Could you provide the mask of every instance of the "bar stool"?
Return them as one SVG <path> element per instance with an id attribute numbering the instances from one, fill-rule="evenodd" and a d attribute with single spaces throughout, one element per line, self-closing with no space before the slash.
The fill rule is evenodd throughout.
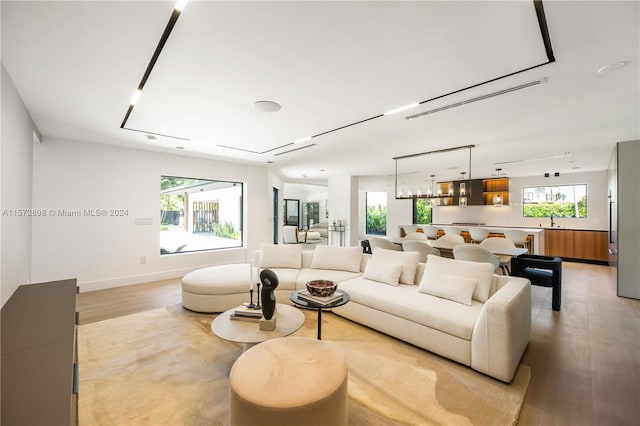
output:
<path id="1" fill-rule="evenodd" d="M 483 228 L 479 228 L 473 227 L 474 228 L 469 228 L 469 233 L 471 238 L 471 242 L 474 243 L 479 243 L 486 239 L 488 237 L 489 233 L 488 229 Z"/>

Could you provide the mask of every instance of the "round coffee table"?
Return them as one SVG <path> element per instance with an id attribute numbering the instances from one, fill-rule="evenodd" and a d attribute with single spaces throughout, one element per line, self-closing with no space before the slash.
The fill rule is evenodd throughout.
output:
<path id="1" fill-rule="evenodd" d="M 295 291 L 292 291 L 290 295 L 290 300 L 295 304 L 302 307 L 308 308 L 317 309 L 318 313 L 317 328 L 317 339 L 321 341 L 321 332 L 322 310 L 336 307 L 341 306 L 349 302 L 350 298 L 349 294 L 345 291 L 341 290 L 336 290 L 336 293 L 341 293 L 343 297 L 340 299 L 335 301 L 328 304 L 321 304 L 313 302 L 309 300 L 298 297 L 298 293 L 305 290 L 299 290 Z"/>
<path id="2" fill-rule="evenodd" d="M 274 338 L 287 336 L 298 330 L 304 324 L 304 314 L 294 307 L 287 305 L 278 303 L 276 306 L 276 325 L 275 329 L 270 331 L 264 330 L 260 330 L 258 322 L 235 320 L 230 319 L 230 315 L 235 311 L 235 308 L 231 309 L 220 314 L 212 321 L 211 328 L 212 332 L 219 337 L 225 340 L 244 344 L 244 350 L 255 344 Z"/>

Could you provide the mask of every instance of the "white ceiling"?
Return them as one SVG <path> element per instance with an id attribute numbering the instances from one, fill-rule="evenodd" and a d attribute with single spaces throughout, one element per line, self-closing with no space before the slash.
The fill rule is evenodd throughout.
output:
<path id="1" fill-rule="evenodd" d="M 488 177 L 500 166 L 509 177 L 558 172 L 605 170 L 616 141 L 640 139 L 640 3 L 636 1 L 544 1 L 544 8 L 556 62 L 435 100 L 391 116 L 380 117 L 288 146 L 304 136 L 316 135 L 379 115 L 394 108 L 430 99 L 548 61 L 532 1 L 471 2 L 241 2 L 193 1 L 187 4 L 166 44 L 125 127 L 142 131 L 120 129 L 129 103 L 172 12 L 175 2 L 38 2 L 2 0 L 2 60 L 44 138 L 59 138 L 268 165 L 290 180 L 321 182 L 334 175 L 393 175 L 396 156 L 472 144 L 472 177 Z M 468 152 L 460 151 L 451 165 L 438 155 L 421 157 L 421 163 L 400 171 L 420 171 L 448 180 L 467 168 Z M 404 117 L 545 78 L 547 83 L 409 120 Z M 256 112 L 253 102 L 267 99 L 283 105 L 279 113 Z M 599 75 L 597 69 L 620 60 L 629 64 L 617 71 Z M 149 132 L 181 138 L 159 136 L 153 141 L 146 139 Z M 308 148 L 281 155 L 277 154 L 314 144 Z"/>

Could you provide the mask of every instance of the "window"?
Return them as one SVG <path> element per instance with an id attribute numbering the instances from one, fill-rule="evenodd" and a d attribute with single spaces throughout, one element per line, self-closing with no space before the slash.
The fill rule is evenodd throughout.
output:
<path id="1" fill-rule="evenodd" d="M 161 226 L 160 231 L 160 254 L 168 254 L 237 247 L 242 247 L 242 223 L 243 187 L 242 183 L 168 176 L 161 176 L 160 197 Z"/>
<path id="2" fill-rule="evenodd" d="M 432 204 L 430 199 L 418 198 L 413 199 L 413 224 L 428 224 L 432 223 Z"/>
<path id="3" fill-rule="evenodd" d="M 387 196 L 386 192 L 366 192 L 366 234 L 379 235 L 386 235 L 387 209 Z"/>
<path id="4" fill-rule="evenodd" d="M 529 217 L 560 217 L 587 218 L 587 184 L 578 184 L 576 185 L 546 186 L 534 187 L 523 187 L 523 217 Z"/>

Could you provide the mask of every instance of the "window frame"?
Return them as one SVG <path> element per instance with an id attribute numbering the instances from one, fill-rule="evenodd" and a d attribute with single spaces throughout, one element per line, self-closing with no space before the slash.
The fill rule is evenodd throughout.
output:
<path id="1" fill-rule="evenodd" d="M 159 240 L 161 256 L 176 254 L 184 254 L 241 248 L 245 246 L 244 237 L 245 233 L 244 226 L 244 209 L 245 189 L 244 182 L 219 179 L 199 178 L 161 174 L 160 179 L 160 236 Z M 237 243 L 224 245 L 213 244 L 209 247 L 189 249 L 184 249 L 182 244 L 175 246 L 167 247 L 167 238 L 163 238 L 163 232 L 172 232 L 163 228 L 170 225 L 163 222 L 163 204 L 162 199 L 163 195 L 171 195 L 171 190 L 178 190 L 185 189 L 179 194 L 202 194 L 230 189 L 238 187 L 237 201 L 233 194 L 228 202 L 222 204 L 220 194 L 217 200 L 190 200 L 186 201 L 189 205 L 185 209 L 185 200 L 181 201 L 182 205 L 181 214 L 183 224 L 178 223 L 178 227 L 184 227 L 184 229 L 174 229 L 173 232 L 182 231 L 185 235 L 184 246 L 188 247 L 190 241 L 194 241 L 193 236 L 203 232 L 212 233 L 211 237 L 225 238 L 230 241 L 237 241 Z M 198 231 L 194 232 L 194 223 L 189 231 L 189 221 L 195 222 L 194 211 L 191 211 L 191 206 L 197 204 L 217 204 L 217 209 L 213 216 L 218 218 L 218 221 L 211 224 L 212 230 Z M 165 179 L 181 179 L 185 184 L 163 189 L 162 184 Z M 220 188 L 213 188 L 203 193 L 202 189 L 207 185 L 215 185 L 217 184 L 229 184 Z M 220 223 L 227 217 L 223 210 L 221 214 L 221 207 L 231 210 L 231 220 Z M 228 234 L 220 237 L 216 236 L 215 224 L 221 228 L 220 232 Z M 235 207 L 229 203 L 239 202 Z M 200 187 L 199 191 L 193 189 Z M 204 239 L 199 242 L 204 244 Z"/>
<path id="2" fill-rule="evenodd" d="M 588 217 L 588 185 L 585 183 L 578 183 L 574 184 L 538 185 L 532 186 L 523 186 L 521 198 L 522 206 L 521 212 L 523 218 L 531 218 L 548 217 L 552 216 L 560 218 L 585 219 Z M 559 189 L 568 187 L 573 188 L 573 201 L 563 203 L 559 199 L 558 193 L 564 196 L 568 193 Z M 528 205 L 531 210 L 535 206 L 539 206 L 540 213 L 535 215 L 527 214 Z M 568 206 L 573 206 L 573 211 L 577 214 L 564 214 L 567 210 Z M 576 188 L 581 187 L 580 191 L 576 195 Z M 536 196 L 537 193 L 544 195 L 544 200 L 540 195 Z M 584 195 L 578 199 L 579 194 L 584 194 Z M 583 209 L 584 215 L 580 214 Z M 545 190 L 540 191 L 541 187 Z"/>
<path id="3" fill-rule="evenodd" d="M 386 236 L 387 234 L 388 205 L 387 201 L 388 197 L 387 191 L 365 191 L 365 235 L 382 235 Z M 369 225 L 369 194 L 384 194 L 384 232 L 370 232 Z M 378 205 L 381 206 L 381 204 Z"/>

